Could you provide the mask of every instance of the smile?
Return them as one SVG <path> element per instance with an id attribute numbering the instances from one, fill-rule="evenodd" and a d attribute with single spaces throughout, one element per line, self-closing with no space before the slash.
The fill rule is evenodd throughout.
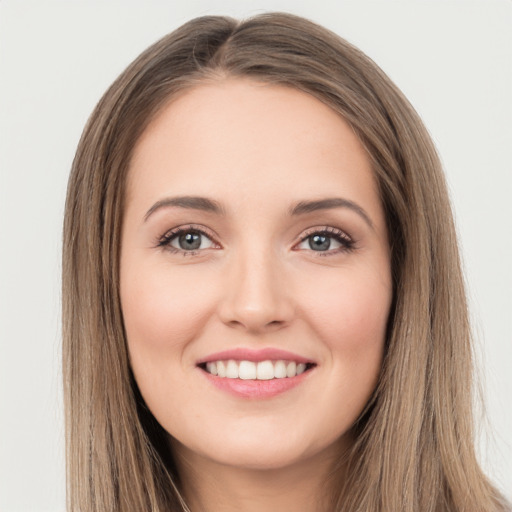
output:
<path id="1" fill-rule="evenodd" d="M 205 371 L 212 375 L 222 378 L 248 380 L 266 380 L 292 378 L 300 375 L 313 366 L 309 363 L 281 360 L 266 360 L 257 362 L 246 360 L 238 360 L 231 359 L 227 360 L 220 360 L 207 362 L 200 365 Z"/>
<path id="2" fill-rule="evenodd" d="M 300 385 L 306 378 L 307 381 L 312 369 L 317 368 L 317 362 L 298 354 L 280 349 L 268 347 L 256 350 L 240 347 L 211 354 L 202 360 L 197 361 L 196 365 L 211 384 L 219 389 L 239 398 L 265 399 L 280 395 Z"/>

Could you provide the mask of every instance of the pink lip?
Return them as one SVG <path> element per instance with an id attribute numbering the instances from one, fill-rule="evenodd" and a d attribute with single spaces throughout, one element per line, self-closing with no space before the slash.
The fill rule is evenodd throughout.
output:
<path id="1" fill-rule="evenodd" d="M 239 398 L 262 399 L 270 398 L 283 393 L 297 386 L 310 376 L 311 369 L 295 377 L 266 380 L 248 380 L 224 378 L 212 375 L 201 368 L 201 373 L 207 378 L 209 382 L 219 389 L 234 395 Z M 300 363 L 306 363 L 315 364 L 313 360 L 301 356 L 291 352 L 273 348 L 265 348 L 256 350 L 245 348 L 234 349 L 217 352 L 202 359 L 197 362 L 198 366 L 211 362 L 223 360 L 224 361 L 232 359 L 238 361 L 245 360 L 255 362 L 259 362 L 267 360 L 278 361 L 276 360 L 293 361 Z"/>
<path id="2" fill-rule="evenodd" d="M 310 376 L 312 369 L 294 377 L 268 380 L 247 380 L 224 378 L 212 375 L 205 371 L 200 370 L 203 375 L 208 379 L 208 381 L 219 389 L 239 398 L 252 399 L 267 399 L 283 393 L 297 386 Z"/>
<path id="3" fill-rule="evenodd" d="M 210 362 L 222 360 L 227 360 L 231 359 L 240 361 L 241 360 L 245 360 L 255 362 L 259 362 L 267 360 L 279 360 L 294 361 L 298 363 L 315 363 L 311 360 L 290 352 L 278 349 L 270 348 L 266 348 L 257 350 L 245 348 L 237 348 L 234 349 L 223 351 L 212 354 L 197 362 L 198 365 Z"/>

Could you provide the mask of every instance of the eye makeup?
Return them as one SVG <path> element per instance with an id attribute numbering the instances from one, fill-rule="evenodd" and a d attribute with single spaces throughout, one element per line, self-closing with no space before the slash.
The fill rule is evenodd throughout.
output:
<path id="1" fill-rule="evenodd" d="M 311 228 L 306 231 L 305 235 L 301 237 L 301 242 L 294 247 L 295 250 L 309 250 L 316 253 L 315 256 L 329 256 L 352 251 L 355 247 L 355 241 L 345 232 L 337 228 L 329 226 Z M 307 243 L 307 246 L 301 247 Z"/>
<path id="2" fill-rule="evenodd" d="M 193 256 L 206 249 L 220 249 L 221 245 L 214 241 L 214 237 L 204 227 L 191 224 L 174 228 L 168 231 L 158 239 L 157 246 L 175 254 L 181 254 L 184 256 Z"/>
<path id="3" fill-rule="evenodd" d="M 158 239 L 156 246 L 164 249 L 174 254 L 181 254 L 185 256 L 194 256 L 207 249 L 221 249 L 222 247 L 208 229 L 202 226 L 191 224 L 174 228 L 168 231 Z M 292 250 L 299 251 L 310 251 L 317 256 L 330 256 L 354 250 L 355 242 L 345 231 L 331 226 L 309 228 L 300 238 L 300 242 L 294 245 Z"/>

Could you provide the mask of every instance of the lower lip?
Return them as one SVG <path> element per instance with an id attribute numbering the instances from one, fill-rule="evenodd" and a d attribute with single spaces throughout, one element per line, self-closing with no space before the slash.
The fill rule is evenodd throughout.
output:
<path id="1" fill-rule="evenodd" d="M 200 370 L 211 383 L 219 389 L 236 396 L 240 398 L 261 399 L 271 398 L 284 393 L 299 385 L 308 377 L 312 370 L 312 368 L 297 376 L 293 377 L 267 380 L 249 380 L 225 378 L 212 375 L 202 369 Z"/>

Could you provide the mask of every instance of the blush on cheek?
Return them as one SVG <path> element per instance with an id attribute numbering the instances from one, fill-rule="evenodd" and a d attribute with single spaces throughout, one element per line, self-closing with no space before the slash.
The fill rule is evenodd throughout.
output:
<path id="1" fill-rule="evenodd" d="M 127 305 L 123 310 L 129 345 L 143 345 L 148 352 L 154 350 L 157 357 L 164 356 L 167 350 L 175 350 L 176 346 L 184 344 L 193 337 L 197 323 L 197 319 L 193 313 L 194 310 L 182 304 L 146 302 L 134 300 L 133 309 Z"/>
<path id="2" fill-rule="evenodd" d="M 320 297 L 316 296 L 309 302 L 311 315 L 330 343 L 342 344 L 348 347 L 358 348 L 361 344 L 368 346 L 382 343 L 385 335 L 385 329 L 389 307 L 388 292 L 379 294 L 378 288 L 371 294 L 369 290 L 345 287 L 341 291 Z"/>
<path id="3" fill-rule="evenodd" d="M 157 350 L 164 350 L 169 347 L 185 343 L 197 332 L 200 312 L 208 308 L 208 298 L 194 291 L 195 283 L 181 283 L 178 275 L 169 275 L 169 271 L 160 268 L 158 272 L 138 271 L 138 278 L 127 282 L 122 295 L 122 307 L 126 330 L 132 342 L 141 343 L 152 346 Z"/>

